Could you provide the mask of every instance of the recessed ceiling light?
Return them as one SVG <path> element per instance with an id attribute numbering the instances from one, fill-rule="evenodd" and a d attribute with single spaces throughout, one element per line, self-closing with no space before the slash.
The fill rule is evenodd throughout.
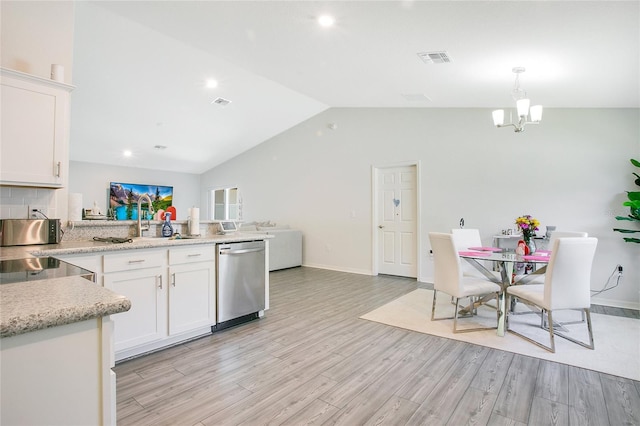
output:
<path id="1" fill-rule="evenodd" d="M 126 157 L 131 157 L 132 155 L 132 151 L 128 150 L 124 150 L 123 152 L 123 156 Z"/>
<path id="2" fill-rule="evenodd" d="M 323 15 L 318 18 L 318 22 L 320 26 L 325 27 L 330 27 L 334 25 L 335 21 L 334 17 L 333 17 L 329 15 Z"/>
<path id="3" fill-rule="evenodd" d="M 206 87 L 212 89 L 217 87 L 218 86 L 218 82 L 214 79 L 208 79 L 206 82 Z"/>

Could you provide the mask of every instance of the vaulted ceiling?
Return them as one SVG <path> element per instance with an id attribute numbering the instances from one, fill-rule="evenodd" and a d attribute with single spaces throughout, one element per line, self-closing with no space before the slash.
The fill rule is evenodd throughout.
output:
<path id="1" fill-rule="evenodd" d="M 72 107 L 71 159 L 199 174 L 331 107 L 492 108 L 512 107 L 513 67 L 526 67 L 520 81 L 533 103 L 549 108 L 638 108 L 640 104 L 640 10 L 638 1 L 396 1 L 133 1 L 77 2 L 75 7 L 74 86 Z M 447 52 L 449 63 L 425 63 L 418 54 L 426 52 Z M 320 27 L 316 19 L 326 13 L 336 18 L 333 27 Z M 205 87 L 209 78 L 218 81 L 215 88 Z M 133 155 L 123 159 L 122 151 L 130 150 Z"/>

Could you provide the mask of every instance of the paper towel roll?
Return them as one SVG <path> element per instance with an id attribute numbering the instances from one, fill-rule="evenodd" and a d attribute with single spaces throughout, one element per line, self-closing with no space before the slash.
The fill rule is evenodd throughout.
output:
<path id="1" fill-rule="evenodd" d="M 64 68 L 62 65 L 56 64 L 52 64 L 51 67 L 51 80 L 52 80 L 65 83 L 64 82 Z"/>
<path id="2" fill-rule="evenodd" d="M 189 235 L 200 235 L 199 208 L 193 207 L 189 209 L 189 231 L 188 229 Z"/>
<path id="3" fill-rule="evenodd" d="M 82 220 L 83 199 L 81 193 L 70 193 L 68 197 L 68 216 L 70 221 L 78 221 Z"/>

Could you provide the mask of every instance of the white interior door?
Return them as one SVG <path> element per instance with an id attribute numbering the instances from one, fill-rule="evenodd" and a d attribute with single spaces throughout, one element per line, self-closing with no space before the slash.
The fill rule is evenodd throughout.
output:
<path id="1" fill-rule="evenodd" d="M 406 166 L 378 169 L 377 176 L 377 198 L 378 240 L 378 273 L 417 278 L 417 214 L 416 165 Z"/>

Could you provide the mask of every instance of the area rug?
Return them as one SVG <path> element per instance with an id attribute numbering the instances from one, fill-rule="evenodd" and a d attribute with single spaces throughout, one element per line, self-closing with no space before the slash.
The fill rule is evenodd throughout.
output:
<path id="1" fill-rule="evenodd" d="M 433 290 L 418 289 L 362 316 L 363 319 L 414 331 L 470 343 L 588 369 L 640 381 L 640 320 L 592 313 L 592 323 L 594 332 L 595 350 L 590 350 L 559 337 L 555 337 L 556 353 L 549 352 L 509 332 L 503 337 L 497 336 L 496 331 L 491 330 L 452 334 L 452 320 L 430 321 L 433 296 Z M 548 344 L 548 333 L 540 328 L 540 317 L 535 314 L 513 315 L 510 320 L 512 327 L 520 332 Z M 468 328 L 496 323 L 496 310 L 488 307 L 481 307 L 476 317 L 459 319 L 457 328 Z M 453 315 L 454 308 L 449 297 L 439 292 L 436 310 L 436 317 Z M 566 325 L 570 335 L 584 341 L 587 339 L 586 324 Z M 560 311 L 554 314 L 554 321 L 563 321 L 580 320 L 579 312 Z M 526 312 L 527 308 L 519 308 L 518 312 Z M 566 316 L 560 317 L 561 312 Z"/>

